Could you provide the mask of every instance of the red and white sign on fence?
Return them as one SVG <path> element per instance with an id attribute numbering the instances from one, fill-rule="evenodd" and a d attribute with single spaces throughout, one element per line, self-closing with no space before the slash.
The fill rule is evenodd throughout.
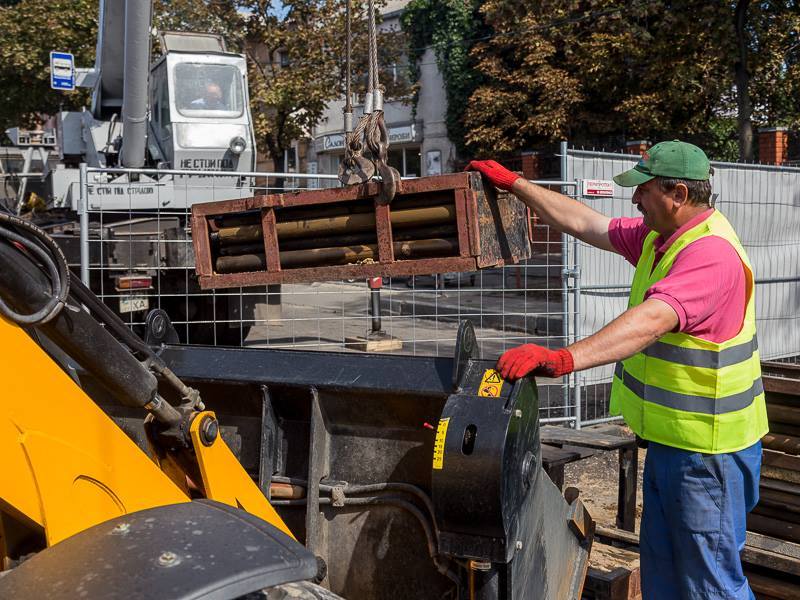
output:
<path id="1" fill-rule="evenodd" d="M 585 197 L 613 197 L 613 181 L 609 180 L 591 179 L 582 180 L 582 195 Z"/>

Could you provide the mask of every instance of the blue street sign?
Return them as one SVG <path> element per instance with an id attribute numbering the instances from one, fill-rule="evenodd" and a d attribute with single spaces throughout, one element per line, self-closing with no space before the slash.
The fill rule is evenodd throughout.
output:
<path id="1" fill-rule="evenodd" d="M 51 88 L 59 90 L 74 90 L 75 86 L 74 56 L 70 53 L 50 51 Z"/>

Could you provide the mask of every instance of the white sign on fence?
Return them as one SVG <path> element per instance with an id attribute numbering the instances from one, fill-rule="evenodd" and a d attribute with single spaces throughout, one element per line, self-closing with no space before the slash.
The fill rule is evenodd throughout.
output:
<path id="1" fill-rule="evenodd" d="M 613 181 L 609 180 L 593 179 L 586 179 L 582 181 L 582 195 L 585 197 L 613 197 Z"/>

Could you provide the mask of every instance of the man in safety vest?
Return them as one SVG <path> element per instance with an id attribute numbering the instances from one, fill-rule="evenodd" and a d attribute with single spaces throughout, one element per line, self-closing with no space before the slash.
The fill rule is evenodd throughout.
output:
<path id="1" fill-rule="evenodd" d="M 754 597 L 742 570 L 739 553 L 745 542 L 746 516 L 758 500 L 762 437 L 768 430 L 756 337 L 753 273 L 745 251 L 728 220 L 711 206 L 710 163 L 702 149 L 678 140 L 655 144 L 632 169 L 613 177 L 618 186 L 636 187 L 632 200 L 642 214 L 641 218 L 609 218 L 573 199 L 531 183 L 492 161 L 472 161 L 468 168 L 482 172 L 496 187 L 510 191 L 534 210 L 543 222 L 604 250 L 619 253 L 636 267 L 627 311 L 596 333 L 558 351 L 528 343 L 505 352 L 498 361 L 498 369 L 505 378 L 514 379 L 530 374 L 555 377 L 604 364 L 616 363 L 611 396 L 611 413 L 623 415 L 630 428 L 648 444 L 643 483 L 644 507 L 640 532 L 642 590 L 644 599 L 748 599 Z"/>

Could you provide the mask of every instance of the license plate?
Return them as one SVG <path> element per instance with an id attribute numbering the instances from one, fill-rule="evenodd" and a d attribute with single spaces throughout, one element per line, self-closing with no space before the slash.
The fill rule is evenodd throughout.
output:
<path id="1" fill-rule="evenodd" d="M 128 297 L 120 297 L 120 313 L 128 313 L 147 310 L 149 307 L 149 298 L 145 296 L 132 296 Z"/>

